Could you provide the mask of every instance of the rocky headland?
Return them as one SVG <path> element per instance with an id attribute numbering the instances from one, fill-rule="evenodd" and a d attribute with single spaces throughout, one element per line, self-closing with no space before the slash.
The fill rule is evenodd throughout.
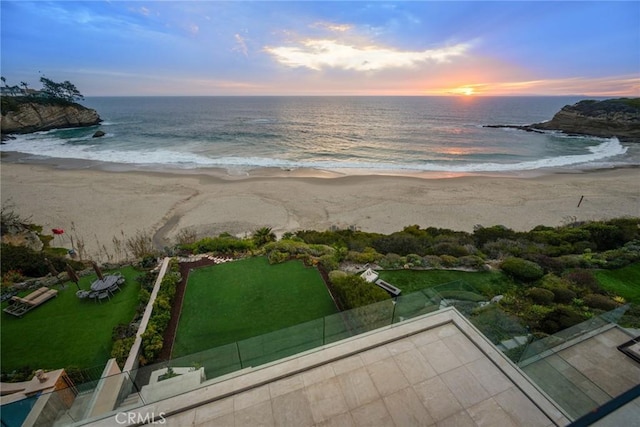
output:
<path id="1" fill-rule="evenodd" d="M 66 102 L 46 102 L 35 100 L 9 98 L 2 100 L 2 113 L 0 125 L 3 140 L 11 134 L 22 134 L 59 128 L 80 127 L 97 125 L 102 121 L 96 111 L 76 103 Z"/>
<path id="2" fill-rule="evenodd" d="M 572 105 L 565 106 L 549 121 L 528 125 L 488 125 L 484 127 L 505 128 L 513 128 L 533 132 L 558 131 L 572 135 L 584 135 L 609 138 L 616 137 L 621 141 L 630 142 L 640 142 L 640 98 L 620 98 L 600 101 L 590 100 L 584 100 Z"/>

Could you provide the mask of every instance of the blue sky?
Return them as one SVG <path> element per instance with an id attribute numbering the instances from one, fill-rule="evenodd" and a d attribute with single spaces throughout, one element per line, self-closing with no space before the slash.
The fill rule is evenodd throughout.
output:
<path id="1" fill-rule="evenodd" d="M 287 2 L 205 1 L 1 1 L 1 70 L 9 85 L 25 81 L 37 89 L 41 74 L 55 81 L 71 80 L 85 96 L 118 95 L 546 95 L 640 96 L 640 1 L 503 2 L 472 2 L 300 1 Z"/>

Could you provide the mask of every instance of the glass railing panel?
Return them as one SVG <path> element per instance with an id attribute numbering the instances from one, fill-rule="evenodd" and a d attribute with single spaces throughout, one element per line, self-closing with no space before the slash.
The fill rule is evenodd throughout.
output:
<path id="1" fill-rule="evenodd" d="M 270 333 L 251 338 L 238 342 L 241 361 L 243 368 L 257 366 L 315 348 L 323 345 L 324 339 L 323 335 L 324 323 L 323 319 L 317 319 Z"/>
<path id="2" fill-rule="evenodd" d="M 207 379 L 222 376 L 242 369 L 239 351 L 236 342 L 232 343 L 174 359 L 170 361 L 171 366 L 178 367 L 204 368 L 205 375 Z"/>
<path id="3" fill-rule="evenodd" d="M 2 426 L 41 425 L 68 425 L 88 419 L 100 419 L 114 413 L 120 408 L 130 395 L 134 395 L 138 407 L 143 403 L 134 390 L 132 382 L 127 373 L 120 373 L 93 381 L 88 381 L 82 384 L 72 384 L 49 393 L 42 393 L 1 407 Z"/>
<path id="4" fill-rule="evenodd" d="M 398 296 L 395 300 L 395 305 L 393 313 L 393 323 L 396 323 L 423 315 L 437 310 L 439 307 L 432 298 L 423 292 L 418 291 L 410 294 Z"/>
<path id="5" fill-rule="evenodd" d="M 324 317 L 324 344 L 328 344 L 352 337 L 354 333 L 348 312 L 340 312 L 338 313 Z"/>
<path id="6" fill-rule="evenodd" d="M 531 342 L 523 353 L 519 361 L 523 362 L 536 357 L 543 356 L 551 349 L 557 348 L 559 345 L 580 337 L 606 326 L 617 322 L 623 317 L 630 307 L 628 304 L 599 315 L 580 323 L 538 340 Z"/>
<path id="7" fill-rule="evenodd" d="M 611 397 L 558 355 L 552 355 L 522 367 L 521 368 L 528 376 L 573 418 L 580 417 L 608 401 Z"/>
<path id="8" fill-rule="evenodd" d="M 613 396 L 586 375 L 596 375 L 588 370 L 580 369 L 582 359 L 575 356 L 578 346 L 593 334 L 598 334 L 607 330 L 624 316 L 630 306 L 621 306 L 616 309 L 594 317 L 557 333 L 532 342 L 527 346 L 518 363 L 519 367 L 542 389 L 553 399 L 573 418 L 577 418 L 595 410 L 600 406 L 611 400 Z"/>
<path id="9" fill-rule="evenodd" d="M 393 301 L 389 299 L 372 304 L 352 309 L 347 312 L 347 313 L 354 335 L 365 333 L 391 324 L 393 319 L 393 314 L 394 306 Z"/>

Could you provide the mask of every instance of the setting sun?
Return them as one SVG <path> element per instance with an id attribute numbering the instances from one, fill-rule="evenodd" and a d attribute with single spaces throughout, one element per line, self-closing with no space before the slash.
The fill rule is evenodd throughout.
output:
<path id="1" fill-rule="evenodd" d="M 448 92 L 451 94 L 468 96 L 475 95 L 476 93 L 475 89 L 473 87 L 469 86 L 460 86 L 462 87 L 457 87 L 449 90 Z"/>

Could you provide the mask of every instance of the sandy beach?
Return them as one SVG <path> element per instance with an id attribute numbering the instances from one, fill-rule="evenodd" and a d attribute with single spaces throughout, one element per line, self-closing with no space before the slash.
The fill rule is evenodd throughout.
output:
<path id="1" fill-rule="evenodd" d="M 104 258 L 105 253 L 113 253 L 113 241 L 143 231 L 153 235 L 157 243 L 171 244 L 183 229 L 195 230 L 199 235 L 215 235 L 226 232 L 236 235 L 248 234 L 262 226 L 269 226 L 278 234 L 288 231 L 354 227 L 361 230 L 390 233 L 412 224 L 470 231 L 477 225 L 490 226 L 499 224 L 517 230 L 528 230 L 538 225 L 556 226 L 575 220 L 595 220 L 626 216 L 640 216 L 640 168 L 592 171 L 584 173 L 558 173 L 535 177 L 506 177 L 472 176 L 433 178 L 417 176 L 343 176 L 328 172 L 275 171 L 263 170 L 242 177 L 209 171 L 157 172 L 109 171 L 97 169 L 66 169 L 49 165 L 3 162 L 1 168 L 1 203 L 37 224 L 43 225 L 45 232 L 53 228 L 64 228 L 65 234 L 55 237 L 54 245 L 71 248 L 71 238 L 84 240 L 88 255 L 95 259 Z"/>

